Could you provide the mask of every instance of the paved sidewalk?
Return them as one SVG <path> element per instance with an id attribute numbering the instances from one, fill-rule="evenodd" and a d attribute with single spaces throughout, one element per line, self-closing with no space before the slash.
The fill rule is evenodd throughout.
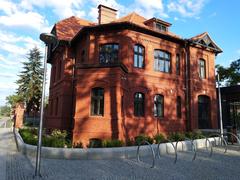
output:
<path id="1" fill-rule="evenodd" d="M 156 159 L 156 168 L 150 168 L 151 158 L 142 158 L 143 162 L 139 163 L 135 159 L 91 160 L 66 160 L 46 159 L 42 159 L 41 170 L 42 177 L 41 180 L 86 180 L 90 179 L 95 180 L 109 179 L 118 180 L 136 180 L 147 179 L 145 180 L 172 179 L 182 180 L 191 179 L 197 180 L 208 179 L 226 179 L 237 180 L 240 176 L 240 152 L 235 150 L 234 148 L 230 150 L 225 154 L 223 153 L 223 149 L 217 149 L 215 147 L 213 155 L 210 159 L 209 152 L 203 150 L 199 151 L 196 160 L 192 162 L 193 152 L 179 152 L 178 156 L 178 160 L 176 164 L 173 163 L 174 159 L 174 155 L 163 155 L 160 159 Z M 31 158 L 30 160 L 21 154 L 17 152 L 13 136 L 9 129 L 0 129 L 0 180 L 30 180 L 34 179 L 33 177 L 35 162 L 35 158 Z"/>

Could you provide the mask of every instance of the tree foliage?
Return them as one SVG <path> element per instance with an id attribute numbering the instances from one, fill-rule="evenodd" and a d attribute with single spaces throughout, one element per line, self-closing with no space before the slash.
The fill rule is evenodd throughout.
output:
<path id="1" fill-rule="evenodd" d="M 237 60 L 232 62 L 229 67 L 224 67 L 220 65 L 216 65 L 217 72 L 219 73 L 219 76 L 221 84 L 224 83 L 227 85 L 225 86 L 229 86 L 238 85 L 240 82 L 240 59 Z"/>
<path id="2" fill-rule="evenodd" d="M 10 95 L 6 97 L 6 105 L 12 107 L 10 108 L 14 108 L 15 107 L 17 103 L 22 102 L 23 102 L 23 97 L 19 96 L 21 95 L 13 94 L 15 95 Z"/>
<path id="3" fill-rule="evenodd" d="M 23 71 L 20 72 L 19 77 L 19 78 L 16 83 L 18 84 L 17 95 L 23 98 L 24 103 L 25 101 L 26 107 L 26 111 L 27 113 L 31 112 L 35 112 L 39 111 L 40 107 L 41 95 L 42 90 L 43 74 L 43 70 L 41 60 L 42 57 L 38 48 L 36 47 L 32 49 L 31 49 L 27 55 L 27 61 L 23 63 Z"/>

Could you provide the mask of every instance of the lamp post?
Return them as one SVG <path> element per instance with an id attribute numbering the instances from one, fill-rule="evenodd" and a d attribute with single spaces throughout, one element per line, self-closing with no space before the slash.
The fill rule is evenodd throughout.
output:
<path id="1" fill-rule="evenodd" d="M 221 97 L 220 84 L 219 80 L 220 82 L 219 78 L 220 80 L 219 76 L 219 72 L 217 72 L 217 77 L 218 91 L 218 95 L 219 109 L 219 113 L 220 125 L 220 129 L 221 137 L 223 137 L 223 129 L 222 114 L 222 110 Z"/>
<path id="2" fill-rule="evenodd" d="M 42 137 L 42 127 L 43 123 L 44 109 L 45 91 L 46 80 L 47 62 L 48 45 L 52 43 L 56 42 L 56 38 L 55 35 L 48 33 L 41 33 L 40 36 L 40 40 L 44 42 L 45 44 L 45 49 L 44 66 L 44 72 L 42 88 L 41 108 L 40 115 L 40 120 L 38 132 L 38 141 L 37 150 L 36 163 L 35 172 L 35 176 L 40 176 L 40 169 L 41 155 Z"/>

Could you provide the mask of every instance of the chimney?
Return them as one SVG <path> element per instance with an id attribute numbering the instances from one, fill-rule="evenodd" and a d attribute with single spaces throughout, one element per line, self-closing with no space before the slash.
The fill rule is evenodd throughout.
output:
<path id="1" fill-rule="evenodd" d="M 99 24 L 104 24 L 109 23 L 115 20 L 116 20 L 117 10 L 114 9 L 100 4 L 98 7 L 99 11 L 97 12 L 99 12 L 99 16 L 98 18 Z"/>

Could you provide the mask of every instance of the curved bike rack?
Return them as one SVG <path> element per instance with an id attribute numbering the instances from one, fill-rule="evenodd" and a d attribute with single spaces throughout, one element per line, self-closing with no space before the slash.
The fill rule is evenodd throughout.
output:
<path id="1" fill-rule="evenodd" d="M 175 152 L 175 158 L 174 163 L 178 162 L 177 161 L 177 151 L 175 146 L 174 146 L 173 142 L 167 139 L 165 140 L 167 141 L 172 145 Z M 161 141 L 159 144 L 158 142 L 157 151 L 157 155 L 160 160 L 160 147 Z M 167 151 L 168 147 L 167 149 L 167 142 L 166 145 L 166 150 L 168 154 L 168 149 Z"/>
<path id="2" fill-rule="evenodd" d="M 195 144 L 194 143 L 195 140 L 194 139 L 184 138 L 187 140 L 191 142 L 192 151 L 194 151 L 194 155 L 192 159 L 193 162 L 196 158 L 197 152 L 197 148 Z"/>
<path id="3" fill-rule="evenodd" d="M 227 151 L 227 144 L 226 140 L 222 137 L 220 133 L 216 133 L 214 134 L 210 134 L 209 138 L 210 137 L 215 136 L 219 136 L 217 137 L 221 139 L 221 143 L 222 145 L 222 141 L 225 147 L 224 153 L 228 152 Z M 217 145 L 215 137 L 212 138 L 214 138 L 215 146 L 217 146 L 216 143 Z"/>
<path id="4" fill-rule="evenodd" d="M 226 134 L 224 135 L 228 134 L 234 136 L 237 140 L 239 147 L 238 151 L 240 151 L 240 140 L 238 136 L 233 133 L 229 132 L 226 132 L 222 134 L 222 135 Z"/>
<path id="5" fill-rule="evenodd" d="M 210 148 L 211 146 L 209 157 L 211 157 L 213 152 L 213 147 L 211 142 L 206 136 L 205 144 L 207 152 L 208 150 L 207 142 L 209 142 Z"/>
<path id="6" fill-rule="evenodd" d="M 150 147 L 152 154 L 152 159 L 153 159 L 151 168 L 154 168 L 155 166 L 155 154 L 153 149 L 152 146 L 148 141 L 145 140 L 143 141 L 138 145 L 137 152 L 137 161 L 140 162 L 141 162 L 139 153 L 141 145 L 146 144 Z"/>

